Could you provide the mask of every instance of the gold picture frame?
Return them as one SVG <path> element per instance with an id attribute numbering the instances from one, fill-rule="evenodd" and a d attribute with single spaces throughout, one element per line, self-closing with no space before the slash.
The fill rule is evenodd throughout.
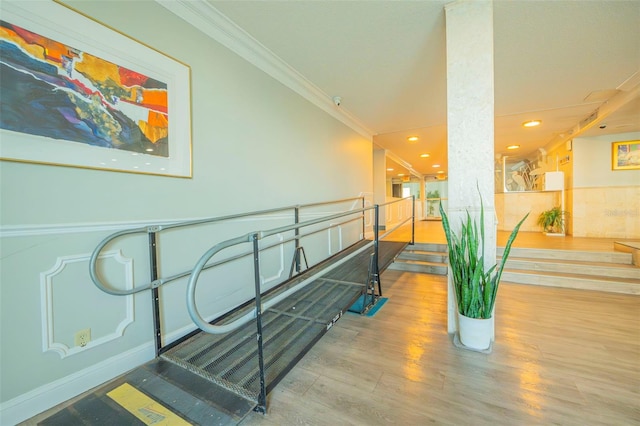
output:
<path id="1" fill-rule="evenodd" d="M 612 142 L 612 170 L 640 170 L 640 140 L 632 140 L 628 141 Z"/>
<path id="2" fill-rule="evenodd" d="M 187 178 L 192 178 L 191 121 L 191 71 L 189 66 L 68 7 L 56 2 L 25 2 L 3 1 L 0 39 L 5 53 L 0 59 L 3 71 L 0 76 L 3 101 L 0 117 L 0 160 Z"/>

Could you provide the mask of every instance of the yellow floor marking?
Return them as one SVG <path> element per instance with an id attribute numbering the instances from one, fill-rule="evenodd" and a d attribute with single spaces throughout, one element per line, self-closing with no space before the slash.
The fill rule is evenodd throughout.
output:
<path id="1" fill-rule="evenodd" d="M 190 425 L 190 424 L 159 403 L 157 402 L 127 383 L 124 384 L 107 393 L 108 396 L 125 409 L 147 425 L 169 425 L 173 426 Z"/>

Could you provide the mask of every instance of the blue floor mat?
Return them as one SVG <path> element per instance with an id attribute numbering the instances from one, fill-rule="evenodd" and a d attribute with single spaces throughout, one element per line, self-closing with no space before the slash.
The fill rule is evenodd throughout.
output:
<path id="1" fill-rule="evenodd" d="M 385 304 L 388 299 L 389 298 L 379 297 L 373 307 L 372 306 L 365 315 L 370 317 L 375 315 L 380 308 Z M 359 314 L 362 310 L 365 295 L 361 295 L 356 301 L 348 310 L 350 312 Z M 367 303 L 370 301 L 370 297 L 368 297 Z"/>

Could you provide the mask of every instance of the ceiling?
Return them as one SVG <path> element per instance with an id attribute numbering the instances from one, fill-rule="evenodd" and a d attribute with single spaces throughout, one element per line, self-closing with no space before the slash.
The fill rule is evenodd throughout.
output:
<path id="1" fill-rule="evenodd" d="M 447 136 L 445 6 L 449 1 L 224 1 L 206 1 L 314 85 L 330 99 L 339 95 L 342 100 L 338 108 L 353 117 L 372 133 L 375 144 L 387 150 L 394 165 L 394 172 L 427 176 L 445 176 L 447 171 L 446 140 Z M 494 1 L 495 153 L 501 155 L 528 155 L 543 147 L 550 149 L 574 137 L 640 131 L 640 1 L 504 1 Z M 528 130 L 521 123 L 531 119 L 542 119 L 542 125 Z M 419 136 L 418 142 L 408 143 L 407 136 Z M 507 151 L 506 146 L 521 145 L 517 151 Z"/>

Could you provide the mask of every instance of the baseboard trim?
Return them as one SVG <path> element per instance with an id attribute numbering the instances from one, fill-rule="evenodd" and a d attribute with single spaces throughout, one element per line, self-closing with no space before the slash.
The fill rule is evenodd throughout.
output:
<path id="1" fill-rule="evenodd" d="M 30 391 L 10 400 L 0 404 L 0 424 L 9 426 L 17 424 L 106 382 L 151 360 L 155 357 L 154 343 L 148 343 L 106 360 L 100 363 L 67 376 Z"/>

